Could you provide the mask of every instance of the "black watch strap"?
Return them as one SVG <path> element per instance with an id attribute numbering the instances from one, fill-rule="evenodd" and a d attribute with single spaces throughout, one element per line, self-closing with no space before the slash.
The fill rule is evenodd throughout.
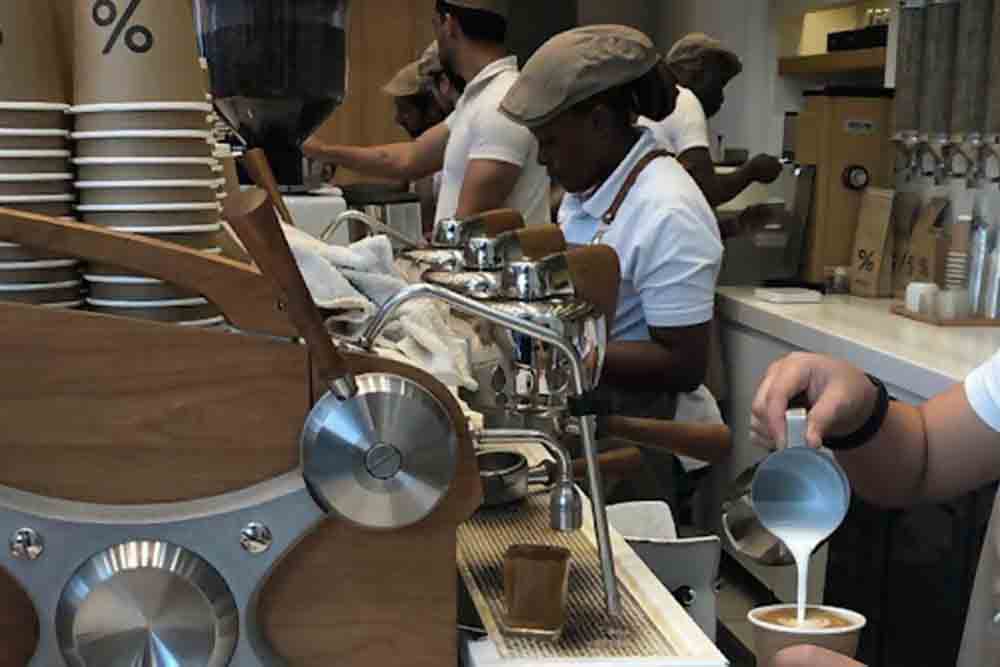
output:
<path id="1" fill-rule="evenodd" d="M 823 444 L 829 449 L 835 451 L 848 451 L 860 448 L 869 443 L 878 433 L 881 429 L 887 416 L 891 400 L 886 387 L 878 378 L 868 374 L 869 379 L 878 390 L 878 394 L 875 408 L 870 418 L 855 432 L 843 437 L 835 438 L 826 438 Z"/>

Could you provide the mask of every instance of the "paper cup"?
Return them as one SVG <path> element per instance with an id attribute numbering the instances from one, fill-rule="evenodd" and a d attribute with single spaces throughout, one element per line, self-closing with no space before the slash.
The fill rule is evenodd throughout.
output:
<path id="1" fill-rule="evenodd" d="M 69 204 L 72 211 L 71 203 L 75 201 L 75 195 L 71 194 L 58 194 L 54 195 L 4 195 L 0 196 L 0 207 L 9 208 L 17 208 L 22 210 L 26 210 L 24 206 L 44 204 Z"/>
<path id="2" fill-rule="evenodd" d="M 77 260 L 53 260 L 49 261 L 7 262 L 0 262 L 0 285 L 6 285 L 26 283 L 59 283 L 72 281 L 80 279 Z"/>
<path id="3" fill-rule="evenodd" d="M 105 275 L 88 273 L 83 276 L 88 285 L 88 294 L 90 298 L 105 301 L 123 300 L 128 301 L 171 300 L 197 298 L 199 294 L 184 290 L 173 285 L 148 277 L 125 275 Z"/>
<path id="4" fill-rule="evenodd" d="M 0 285 L 0 301 L 19 303 L 29 305 L 55 305 L 82 304 L 82 284 L 80 280 L 57 283 L 36 284 Z"/>
<path id="5" fill-rule="evenodd" d="M 773 612 L 784 611 L 794 614 L 796 605 L 787 604 L 758 608 L 748 612 L 748 618 L 754 629 L 755 653 L 759 667 L 772 667 L 774 656 L 783 649 L 799 645 L 814 645 L 853 658 L 856 654 L 861 632 L 867 623 L 864 616 L 852 611 L 831 607 L 810 605 L 806 608 L 811 611 L 817 610 L 834 614 L 848 623 L 847 627 L 828 629 L 817 629 L 790 627 L 770 623 L 760 620 L 762 616 Z"/>
<path id="6" fill-rule="evenodd" d="M 205 102 L 204 80 L 198 62 L 199 58 L 191 6 L 188 2 L 147 1 L 137 5 L 127 24 L 121 23 L 127 3 L 118 2 L 96 7 L 94 2 L 73 2 L 74 10 L 75 56 L 74 99 L 77 105 L 129 102 L 182 101 Z"/>
<path id="7" fill-rule="evenodd" d="M 58 129 L 4 128 L 0 128 L 0 150 L 66 150 L 68 146 L 69 134 L 68 130 Z"/>
<path id="8" fill-rule="evenodd" d="M 215 181 L 211 180 L 163 180 L 125 181 L 77 181 L 76 186 L 79 191 L 79 199 L 82 205 L 170 204 L 175 203 L 210 203 L 215 201 Z"/>
<path id="9" fill-rule="evenodd" d="M 105 314 L 153 321 L 178 323 L 183 322 L 197 323 L 219 317 L 220 313 L 218 308 L 203 298 L 164 300 L 129 301 L 123 300 L 108 300 L 88 298 L 87 303 L 88 310 Z"/>
<path id="10" fill-rule="evenodd" d="M 216 165 L 214 158 L 188 158 L 155 157 L 151 158 L 78 158 L 73 161 L 76 165 L 79 181 L 108 181 L 166 179 L 173 180 L 210 180 L 216 177 L 213 169 Z"/>
<path id="11" fill-rule="evenodd" d="M 44 203 L 21 203 L 17 204 L 9 203 L 0 203 L 0 208 L 7 208 L 23 212 L 55 218 L 75 218 L 74 206 L 71 199 L 64 202 Z"/>
<path id="12" fill-rule="evenodd" d="M 0 174 L 0 196 L 15 195 L 35 195 L 58 194 L 68 194 L 73 192 L 73 175 L 68 173 L 36 174 Z"/>
<path id="13" fill-rule="evenodd" d="M 96 105 L 73 108 L 76 132 L 136 130 L 208 129 L 211 124 L 209 117 L 212 108 L 209 104 L 187 103 L 174 103 L 173 105 L 165 104 L 131 105 L 127 104 L 109 105 Z"/>
<path id="14" fill-rule="evenodd" d="M 80 158 L 150 157 L 172 156 L 177 157 L 193 157 L 206 158 L 211 157 L 211 147 L 206 138 L 194 136 L 179 138 L 157 137 L 108 137 L 96 139 L 76 139 L 76 156 Z"/>
<path id="15" fill-rule="evenodd" d="M 62 51 L 65 42 L 57 39 L 54 8 L 58 7 L 63 12 L 66 8 L 65 2 L 55 4 L 53 0 L 6 0 L 0 3 L 0 28 L 4 36 L 0 43 L 0 100 L 11 102 L 24 102 L 65 103 L 69 98 L 67 82 L 64 78 L 64 67 L 65 55 Z M 89 12 L 90 2 L 75 2 L 83 9 L 84 4 Z"/>
<path id="16" fill-rule="evenodd" d="M 35 249 L 7 242 L 0 242 L 0 262 L 22 262 L 56 260 L 66 260 L 68 258 L 44 249 Z"/>
<path id="17" fill-rule="evenodd" d="M 219 206 L 209 204 L 196 207 L 188 207 L 172 209 L 166 205 L 143 208 L 127 207 L 81 206 L 79 212 L 86 223 L 106 227 L 164 227 L 171 228 L 218 224 L 220 217 Z"/>
<path id="18" fill-rule="evenodd" d="M 69 128 L 70 118 L 66 112 L 70 106 L 64 104 L 42 103 L 8 102 L 0 101 L 0 128 L 58 129 L 65 130 Z"/>
<path id="19" fill-rule="evenodd" d="M 44 158 L 10 159 L 0 158 L 0 175 L 30 174 L 45 173 L 68 173 L 71 169 L 71 164 L 64 158 Z"/>

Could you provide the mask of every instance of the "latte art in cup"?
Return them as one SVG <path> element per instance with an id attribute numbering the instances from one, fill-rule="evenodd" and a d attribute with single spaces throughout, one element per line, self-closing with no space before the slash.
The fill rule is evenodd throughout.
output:
<path id="1" fill-rule="evenodd" d="M 810 629 L 814 630 L 848 628 L 856 623 L 833 612 L 823 609 L 809 608 L 807 612 L 805 622 L 800 622 L 797 617 L 796 609 L 778 609 L 760 614 L 757 618 L 762 622 L 787 628 Z"/>

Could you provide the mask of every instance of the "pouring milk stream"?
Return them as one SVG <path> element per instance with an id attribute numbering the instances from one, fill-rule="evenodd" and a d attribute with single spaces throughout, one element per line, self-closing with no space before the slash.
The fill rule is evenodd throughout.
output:
<path id="1" fill-rule="evenodd" d="M 847 514 L 851 493 L 846 474 L 832 457 L 808 447 L 805 439 L 807 416 L 806 410 L 790 410 L 787 414 L 787 448 L 768 457 L 758 469 L 751 488 L 751 497 L 754 509 L 762 525 L 775 536 L 784 542 L 796 561 L 798 578 L 797 614 L 799 626 L 805 624 L 806 616 L 808 571 L 811 553 L 840 526 Z"/>

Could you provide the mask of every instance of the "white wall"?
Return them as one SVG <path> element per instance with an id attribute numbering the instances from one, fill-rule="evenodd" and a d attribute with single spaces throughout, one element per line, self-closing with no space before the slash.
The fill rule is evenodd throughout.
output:
<path id="1" fill-rule="evenodd" d="M 753 153 L 761 152 L 780 153 L 784 108 L 776 108 L 774 91 L 777 77 L 777 47 L 775 34 L 770 25 L 770 9 L 768 0 L 668 0 L 661 5 L 658 30 L 654 33 L 658 43 L 665 52 L 677 39 L 690 32 L 705 32 L 715 37 L 740 56 L 744 66 L 744 73 L 726 88 L 727 102 L 718 116 L 711 121 L 713 139 L 723 133 L 727 147 L 747 148 Z"/>

